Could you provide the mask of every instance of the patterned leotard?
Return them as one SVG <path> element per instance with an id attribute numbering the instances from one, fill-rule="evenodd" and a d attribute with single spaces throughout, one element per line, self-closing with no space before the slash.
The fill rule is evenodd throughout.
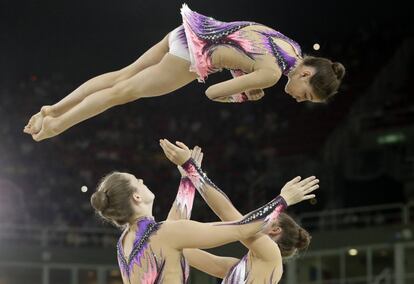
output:
<path id="1" fill-rule="evenodd" d="M 238 262 L 232 267 L 224 279 L 223 278 L 222 284 L 250 284 L 256 283 L 252 280 L 248 279 L 249 275 L 248 258 L 248 254 L 247 254 Z M 274 270 L 273 270 L 267 281 L 267 278 L 263 284 L 272 284 L 277 283 L 277 279 L 276 279 L 274 274 Z"/>
<path id="2" fill-rule="evenodd" d="M 278 38 L 290 44 L 293 48 L 298 56 L 302 56 L 301 49 L 298 43 L 279 32 L 260 24 L 246 21 L 226 22 L 219 21 L 190 10 L 188 6 L 184 4 L 181 10 L 183 21 L 183 26 L 178 32 L 182 41 L 186 41 L 190 58 L 191 64 L 190 70 L 197 73 L 199 82 L 203 82 L 208 75 L 218 71 L 212 64 L 211 56 L 213 51 L 219 46 L 228 46 L 237 50 L 252 59 L 260 55 L 269 54 L 273 56 L 281 69 L 283 74 L 287 75 L 296 63 L 296 58 L 290 55 L 275 42 Z M 239 70 L 232 70 L 233 76 L 239 76 L 244 74 Z M 250 26 L 252 29 L 246 30 L 245 28 Z"/>
<path id="3" fill-rule="evenodd" d="M 164 283 L 163 276 L 166 260 L 162 255 L 158 256 L 151 247 L 150 243 L 150 239 L 158 230 L 162 224 L 155 222 L 153 218 L 146 217 L 138 220 L 137 223 L 137 230 L 132 250 L 128 258 L 125 257 L 123 249 L 122 242 L 127 230 L 124 231 L 119 240 L 117 246 L 117 251 L 118 261 L 121 272 L 125 279 L 127 279 L 129 284 L 160 284 Z M 182 255 L 180 263 L 182 270 L 182 275 L 181 279 L 183 284 L 187 283 L 189 272 L 189 265 Z M 131 275 L 136 265 L 139 266 L 143 271 L 140 276 L 139 282 L 135 283 L 131 283 Z"/>

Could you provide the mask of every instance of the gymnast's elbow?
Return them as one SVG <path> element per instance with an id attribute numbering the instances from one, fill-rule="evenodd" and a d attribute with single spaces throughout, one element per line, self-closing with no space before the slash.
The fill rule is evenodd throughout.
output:
<path id="1" fill-rule="evenodd" d="M 205 94 L 210 100 L 214 100 L 220 95 L 213 89 L 215 89 L 214 86 L 210 86 L 205 92 Z"/>

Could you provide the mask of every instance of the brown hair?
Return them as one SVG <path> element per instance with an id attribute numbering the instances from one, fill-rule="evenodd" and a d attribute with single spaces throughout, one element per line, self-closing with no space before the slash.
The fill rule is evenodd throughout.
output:
<path id="1" fill-rule="evenodd" d="M 338 89 L 345 74 L 345 67 L 341 63 L 337 62 L 333 62 L 328 59 L 320 57 L 305 56 L 303 60 L 304 65 L 313 67 L 316 69 L 316 73 L 311 77 L 309 82 L 315 94 L 318 98 L 322 100 L 326 100 L 336 94 Z"/>
<path id="2" fill-rule="evenodd" d="M 282 257 L 291 257 L 299 250 L 304 250 L 309 246 L 311 238 L 310 234 L 306 230 L 301 227 L 294 221 L 292 217 L 285 213 L 281 213 L 278 218 L 279 222 L 278 225 L 281 229 L 281 234 L 276 242 L 280 249 Z"/>
<path id="3" fill-rule="evenodd" d="M 131 198 L 136 189 L 131 185 L 129 180 L 121 172 L 114 172 L 105 176 L 98 185 L 97 190 L 91 197 L 90 201 L 92 206 L 103 219 L 110 222 L 116 226 L 121 227 L 127 224 L 133 215 L 134 213 L 131 204 Z"/>

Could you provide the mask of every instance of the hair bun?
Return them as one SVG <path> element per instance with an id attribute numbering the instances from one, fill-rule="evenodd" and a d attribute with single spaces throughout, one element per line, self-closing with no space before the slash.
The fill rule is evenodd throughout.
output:
<path id="1" fill-rule="evenodd" d="M 299 228 L 298 231 L 298 240 L 295 246 L 297 249 L 301 250 L 305 249 L 309 246 L 311 237 L 310 236 L 308 232 L 302 228 Z"/>
<path id="2" fill-rule="evenodd" d="M 338 79 L 338 80 L 342 80 L 345 74 L 345 68 L 342 64 L 338 62 L 333 62 L 331 66 Z"/>
<path id="3" fill-rule="evenodd" d="M 108 196 L 106 192 L 102 191 L 96 191 L 91 197 L 91 203 L 94 208 L 98 211 L 103 211 L 108 207 L 109 203 Z"/>

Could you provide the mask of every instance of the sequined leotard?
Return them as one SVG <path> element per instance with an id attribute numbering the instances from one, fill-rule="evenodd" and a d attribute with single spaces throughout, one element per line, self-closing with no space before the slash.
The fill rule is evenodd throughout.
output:
<path id="1" fill-rule="evenodd" d="M 128 258 L 125 257 L 122 243 L 127 230 L 124 231 L 119 240 L 117 246 L 118 263 L 124 279 L 127 279 L 128 283 L 133 284 L 136 284 L 130 281 L 132 273 L 137 266 L 142 269 L 142 272 L 137 283 L 148 284 L 159 284 L 163 283 L 163 276 L 165 265 L 165 258 L 161 255 L 157 255 L 152 248 L 149 242 L 151 237 L 156 233 L 162 224 L 156 222 L 151 218 L 142 218 L 137 221 L 137 227 L 136 236 L 134 241 L 132 250 Z M 183 255 L 181 258 L 181 267 L 182 271 L 181 276 L 182 283 L 187 283 L 189 272 L 189 266 Z"/>
<path id="2" fill-rule="evenodd" d="M 175 30 L 176 37 L 179 37 L 188 49 L 191 65 L 190 70 L 197 73 L 199 81 L 203 82 L 208 75 L 219 70 L 212 65 L 212 54 L 217 47 L 222 46 L 231 47 L 253 59 L 257 56 L 268 54 L 272 55 L 284 74 L 286 76 L 295 65 L 296 61 L 296 57 L 289 55 L 287 51 L 281 48 L 277 43 L 277 39 L 282 40 L 290 44 L 295 51 L 297 56 L 302 57 L 300 45 L 281 33 L 263 25 L 253 22 L 246 21 L 226 22 L 219 21 L 190 10 L 188 6 L 184 4 L 181 10 L 183 21 L 183 26 Z M 239 76 L 244 73 L 239 70 L 232 70 L 233 76 Z"/>

